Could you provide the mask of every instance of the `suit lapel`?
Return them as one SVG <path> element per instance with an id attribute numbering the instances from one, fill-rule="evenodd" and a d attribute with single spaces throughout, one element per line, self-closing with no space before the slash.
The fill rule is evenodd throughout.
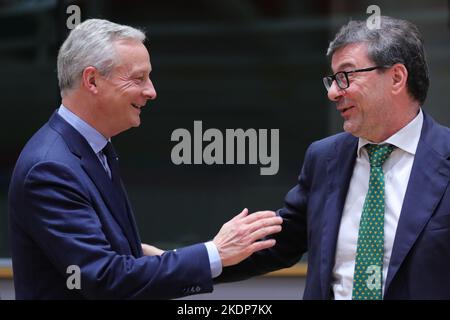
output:
<path id="1" fill-rule="evenodd" d="M 131 205 L 128 198 L 121 176 L 119 166 L 119 159 L 115 150 L 113 146 L 111 145 L 114 154 L 111 158 L 113 159 L 108 159 L 108 163 L 111 171 L 112 179 L 112 183 L 115 188 L 115 190 L 118 194 L 120 199 L 124 202 L 124 206 L 126 207 L 127 219 L 130 225 L 130 229 L 129 231 L 133 233 L 133 237 L 136 241 L 134 243 L 135 247 L 134 248 L 138 254 L 137 256 L 143 256 L 140 238 L 137 229 Z M 111 181 L 111 179 L 108 180 Z"/>
<path id="2" fill-rule="evenodd" d="M 140 249 L 137 246 L 137 241 L 132 225 L 133 222 L 128 219 L 128 209 L 125 202 L 125 198 L 114 185 L 108 176 L 94 152 L 82 135 L 64 120 L 55 112 L 49 121 L 49 125 L 61 134 L 71 151 L 80 158 L 82 167 L 96 186 L 104 201 L 118 224 L 122 229 L 128 241 L 134 255 L 139 256 Z"/>
<path id="3" fill-rule="evenodd" d="M 134 255 L 138 256 L 139 251 L 137 248 L 135 234 L 132 227 L 132 221 L 129 220 L 129 216 L 128 209 L 125 203 L 125 197 L 118 188 L 117 189 L 108 176 L 93 152 L 90 154 L 86 154 L 81 160 L 81 164 L 83 168 L 97 187 L 104 201 L 108 207 L 125 234 Z"/>
<path id="4" fill-rule="evenodd" d="M 340 222 L 345 201 L 356 158 L 358 139 L 349 134 L 343 141 L 341 146 L 336 142 L 328 157 L 327 162 L 328 195 L 326 201 L 322 218 L 321 253 L 321 288 L 324 299 L 329 299 L 332 267 L 334 266 L 336 245 Z"/>
<path id="5" fill-rule="evenodd" d="M 403 203 L 393 246 L 385 288 L 385 296 L 388 291 L 391 283 L 407 255 L 434 212 L 448 185 L 450 177 L 450 165 L 447 159 L 449 153 L 448 138 L 440 135 L 433 120 L 424 113 L 424 122 L 411 173 Z"/>
<path id="6" fill-rule="evenodd" d="M 125 206 L 126 204 L 128 211 L 127 209 L 128 216 L 131 226 L 131 230 L 133 233 L 134 237 L 136 240 L 136 251 L 138 254 L 137 256 L 139 257 L 143 255 L 141 244 L 141 242 L 138 230 L 134 216 L 130 201 L 129 200 L 127 193 L 122 180 L 120 178 L 120 186 L 125 199 Z"/>

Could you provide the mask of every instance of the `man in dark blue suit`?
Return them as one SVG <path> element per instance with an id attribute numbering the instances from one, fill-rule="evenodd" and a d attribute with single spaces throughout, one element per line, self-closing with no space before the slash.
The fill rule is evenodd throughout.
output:
<path id="1" fill-rule="evenodd" d="M 277 242 L 274 247 L 256 253 L 239 264 L 225 269 L 217 281 L 232 281 L 290 266 L 297 262 L 308 251 L 308 269 L 304 299 L 450 299 L 450 130 L 438 124 L 422 110 L 429 84 L 428 73 L 421 36 L 416 26 L 406 21 L 381 16 L 380 29 L 369 29 L 365 21 L 351 21 L 340 30 L 329 46 L 327 55 L 331 58 L 331 67 L 334 74 L 323 78 L 329 99 L 334 102 L 344 121 L 344 132 L 315 142 L 308 148 L 297 185 L 287 193 L 284 207 L 277 212 L 284 219 L 282 232 L 273 236 Z"/>
<path id="2" fill-rule="evenodd" d="M 58 77 L 63 103 L 48 121 L 30 140 L 24 148 L 14 169 L 9 192 L 9 206 L 14 280 L 17 299 L 165 299 L 213 291 L 213 278 L 220 274 L 222 268 L 239 262 L 254 252 L 274 245 L 274 239 L 262 241 L 257 240 L 280 230 L 282 219 L 269 210 L 249 215 L 246 209 L 224 225 L 212 241 L 162 253 L 152 246 L 141 244 L 130 204 L 119 175 L 117 157 L 111 143 L 111 137 L 140 124 L 140 113 L 147 101 L 156 99 L 156 93 L 150 78 L 151 66 L 148 52 L 143 43 L 145 36 L 140 30 L 103 20 L 91 19 L 82 23 L 72 31 L 60 49 L 58 56 Z"/>

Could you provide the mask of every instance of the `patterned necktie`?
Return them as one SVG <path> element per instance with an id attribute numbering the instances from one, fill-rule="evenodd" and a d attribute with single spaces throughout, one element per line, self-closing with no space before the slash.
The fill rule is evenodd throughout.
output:
<path id="1" fill-rule="evenodd" d="M 365 145 L 369 156 L 370 164 L 370 172 L 369 187 L 364 204 L 360 222 L 357 246 L 352 296 L 352 300 L 382 300 L 382 278 L 383 266 L 384 244 L 384 224 L 385 202 L 385 193 L 384 176 L 382 166 L 394 148 L 391 144 L 377 145 Z"/>

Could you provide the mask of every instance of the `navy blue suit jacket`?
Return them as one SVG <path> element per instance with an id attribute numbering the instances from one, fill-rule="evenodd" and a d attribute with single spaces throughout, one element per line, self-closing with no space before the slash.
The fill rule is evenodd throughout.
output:
<path id="1" fill-rule="evenodd" d="M 256 253 L 236 266 L 225 268 L 223 273 L 217 281 L 226 281 L 237 280 L 291 266 L 298 261 L 304 253 L 308 251 L 308 269 L 304 299 L 332 299 L 331 285 L 337 239 L 341 217 L 356 157 L 358 139 L 347 133 L 341 133 L 313 143 L 308 149 L 297 185 L 287 193 L 284 207 L 277 212 L 284 218 L 282 233 L 276 235 L 277 243 L 273 248 Z M 385 288 L 384 299 L 450 299 L 450 129 L 437 124 L 429 115 L 424 114 L 424 122 L 404 200 L 394 242 Z"/>
<path id="2" fill-rule="evenodd" d="M 212 292 L 211 272 L 206 248 L 203 243 L 164 253 L 161 257 L 143 257 L 138 233 L 126 193 L 115 188 L 94 152 L 85 139 L 55 112 L 50 120 L 33 136 L 24 148 L 16 164 L 10 184 L 9 203 L 13 269 L 16 299 L 82 299 L 86 298 L 109 299 L 141 299 L 150 298 L 161 299 L 174 298 L 196 293 Z M 68 267 L 72 265 L 78 266 L 81 271 L 81 289 L 68 289 L 67 278 L 73 274 Z"/>

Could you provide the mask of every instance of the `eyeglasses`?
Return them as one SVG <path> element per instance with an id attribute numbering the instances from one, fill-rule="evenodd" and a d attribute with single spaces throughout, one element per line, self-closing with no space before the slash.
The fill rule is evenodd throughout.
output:
<path id="1" fill-rule="evenodd" d="M 348 88 L 350 84 L 348 76 L 348 74 L 360 72 L 366 72 L 381 68 L 386 68 L 386 66 L 376 66 L 367 68 L 362 69 L 358 69 L 349 71 L 340 71 L 334 74 L 335 75 L 330 75 L 323 78 L 323 82 L 327 91 L 331 88 L 333 82 L 335 79 L 337 84 L 340 89 L 346 89 Z"/>

